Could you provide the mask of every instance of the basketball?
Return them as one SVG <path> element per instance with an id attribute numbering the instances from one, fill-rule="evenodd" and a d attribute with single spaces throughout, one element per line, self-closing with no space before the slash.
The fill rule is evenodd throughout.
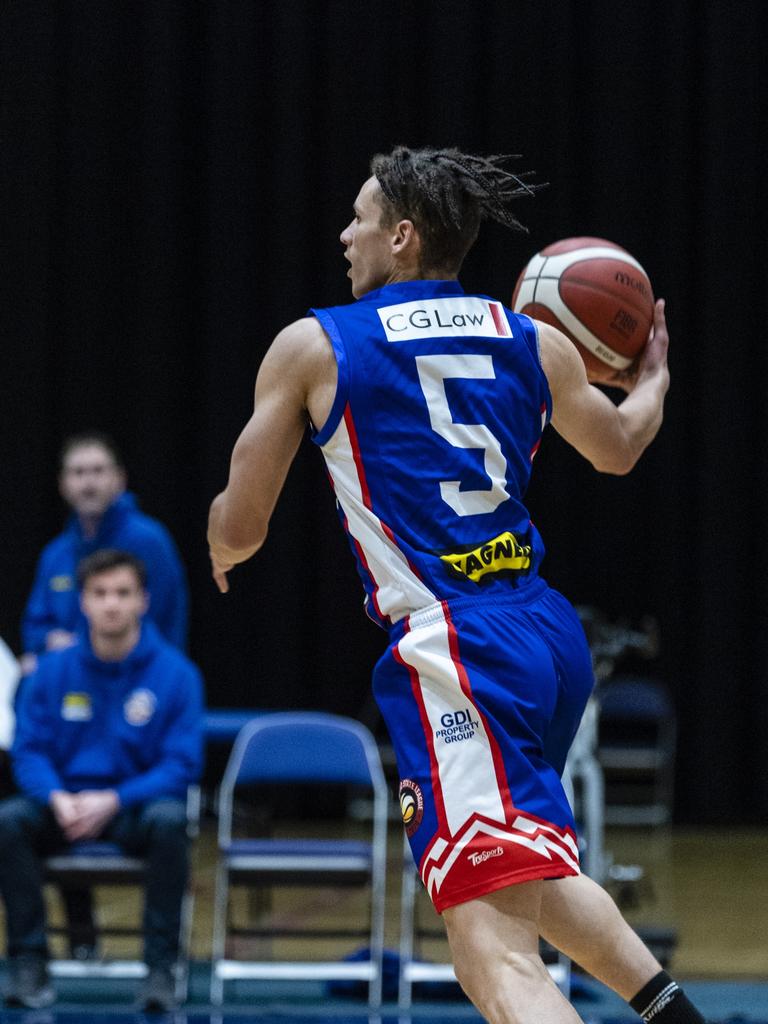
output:
<path id="1" fill-rule="evenodd" d="M 609 380 L 614 373 L 629 368 L 645 346 L 653 320 L 654 300 L 649 279 L 639 262 L 620 246 L 603 238 L 577 237 L 562 240 L 549 245 L 531 259 L 518 278 L 512 297 L 512 307 L 515 311 L 545 322 L 561 330 L 577 347 L 591 380 Z"/>

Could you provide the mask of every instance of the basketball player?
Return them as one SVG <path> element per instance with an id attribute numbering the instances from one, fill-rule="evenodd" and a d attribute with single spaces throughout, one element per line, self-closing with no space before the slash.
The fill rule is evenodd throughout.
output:
<path id="1" fill-rule="evenodd" d="M 228 570 L 251 557 L 264 543 L 271 514 L 307 425 L 323 453 L 367 595 L 367 613 L 389 631 L 391 643 L 374 672 L 374 691 L 396 748 L 404 819 L 416 862 L 436 909 L 444 916 L 458 980 L 481 1013 L 494 1024 L 576 1022 L 576 1013 L 555 987 L 537 953 L 540 934 L 658 1024 L 692 1024 L 703 1019 L 622 918 L 609 895 L 579 871 L 573 818 L 559 778 L 592 684 L 590 654 L 573 608 L 537 575 L 544 548 L 522 502 L 533 459 L 547 421 L 600 471 L 622 475 L 631 469 L 660 427 L 669 377 L 663 300 L 657 303 L 650 340 L 634 372 L 617 381 L 628 394 L 618 407 L 589 383 L 575 347 L 558 330 L 513 313 L 491 298 L 465 294 L 456 276 L 485 216 L 520 229 L 509 207 L 532 187 L 503 168 L 504 157 L 483 159 L 451 150 L 399 148 L 376 158 L 354 204 L 354 218 L 341 234 L 355 303 L 317 310 L 278 334 L 257 375 L 254 412 L 233 449 L 228 486 L 212 503 L 208 533 L 214 580 L 226 592 Z"/>

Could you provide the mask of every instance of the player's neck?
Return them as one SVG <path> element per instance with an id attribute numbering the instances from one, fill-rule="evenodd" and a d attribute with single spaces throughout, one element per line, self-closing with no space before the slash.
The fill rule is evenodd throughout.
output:
<path id="1" fill-rule="evenodd" d="M 90 540 L 94 538 L 98 531 L 103 515 L 89 516 L 78 515 L 79 522 L 81 529 L 84 538 Z"/>
<path id="2" fill-rule="evenodd" d="M 420 267 L 410 267 L 408 268 L 397 268 L 390 276 L 386 283 L 388 284 L 419 280 L 456 280 L 458 276 L 456 272 L 452 272 L 442 269 L 427 269 Z"/>
<path id="3" fill-rule="evenodd" d="M 103 661 L 114 662 L 123 660 L 137 646 L 140 636 L 140 624 L 137 624 L 124 632 L 117 635 L 105 635 L 97 632 L 92 628 L 90 632 L 91 647 L 96 657 Z"/>

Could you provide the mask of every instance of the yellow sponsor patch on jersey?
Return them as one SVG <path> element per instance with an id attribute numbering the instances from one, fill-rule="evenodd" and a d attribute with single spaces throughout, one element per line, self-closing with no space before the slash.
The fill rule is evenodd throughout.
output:
<path id="1" fill-rule="evenodd" d="M 521 544 L 513 533 L 507 531 L 494 538 L 465 551 L 440 555 L 441 560 L 445 562 L 454 573 L 478 583 L 487 575 L 503 572 L 524 572 L 530 568 L 532 548 L 527 544 Z"/>

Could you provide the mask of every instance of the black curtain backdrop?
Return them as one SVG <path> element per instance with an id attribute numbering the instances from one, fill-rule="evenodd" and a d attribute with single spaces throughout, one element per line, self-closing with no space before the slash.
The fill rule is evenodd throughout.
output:
<path id="1" fill-rule="evenodd" d="M 668 302 L 673 383 L 662 433 L 630 477 L 600 477 L 552 434 L 538 456 L 529 506 L 548 544 L 545 576 L 576 602 L 596 604 L 612 617 L 658 616 L 663 641 L 659 672 L 674 692 L 680 723 L 677 817 L 690 822 L 759 822 L 768 812 L 766 458 L 766 16 L 764 3 L 615 2 L 331 2 L 19 2 L 2 6 L 3 364 L 2 634 L 18 651 L 18 623 L 41 545 L 59 529 L 65 512 L 56 492 L 56 454 L 63 435 L 89 427 L 110 431 L 119 442 L 144 509 L 170 526 L 186 559 L 192 587 L 192 654 L 205 671 L 210 705 L 317 707 L 358 714 L 368 701 L 370 670 L 386 639 L 362 614 L 362 598 L 317 452 L 306 442 L 291 473 L 263 553 L 233 574 L 231 595 L 221 598 L 210 581 L 204 540 L 207 504 L 226 481 L 229 451 L 250 410 L 255 369 L 275 332 L 308 308 L 350 298 L 339 238 L 372 153 L 397 143 L 455 145 L 482 152 L 519 152 L 551 187 L 519 208 L 528 238 L 488 225 L 466 266 L 463 284 L 508 299 L 518 271 L 535 251 L 557 238 L 586 233 L 618 241 L 639 258 Z"/>

